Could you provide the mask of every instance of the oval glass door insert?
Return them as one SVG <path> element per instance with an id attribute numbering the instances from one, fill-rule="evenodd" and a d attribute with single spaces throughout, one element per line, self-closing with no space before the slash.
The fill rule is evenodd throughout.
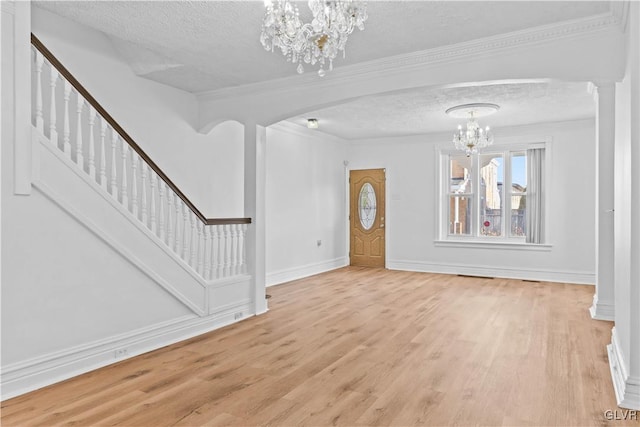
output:
<path id="1" fill-rule="evenodd" d="M 366 230 L 370 230 L 374 223 L 377 209 L 376 204 L 376 197 L 374 187 L 369 183 L 365 183 L 362 187 L 359 196 L 359 204 L 358 209 L 361 225 Z"/>

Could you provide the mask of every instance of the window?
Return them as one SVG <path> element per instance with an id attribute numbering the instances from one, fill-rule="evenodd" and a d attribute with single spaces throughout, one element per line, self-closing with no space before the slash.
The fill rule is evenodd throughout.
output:
<path id="1" fill-rule="evenodd" d="M 489 150 L 467 157 L 463 152 L 441 152 L 443 191 L 441 211 L 441 240 L 466 240 L 520 243 L 543 243 L 542 227 L 544 212 L 543 170 L 544 166 L 544 146 L 522 146 L 512 149 L 499 149 Z"/>

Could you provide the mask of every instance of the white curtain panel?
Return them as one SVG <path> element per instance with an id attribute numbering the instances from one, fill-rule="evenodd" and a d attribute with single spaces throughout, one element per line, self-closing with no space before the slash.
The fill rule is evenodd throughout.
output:
<path id="1" fill-rule="evenodd" d="M 544 213 L 545 209 L 544 204 L 545 197 L 544 196 L 544 169 L 545 155 L 544 148 L 527 149 L 527 179 L 526 242 L 529 243 L 543 243 L 544 237 Z"/>

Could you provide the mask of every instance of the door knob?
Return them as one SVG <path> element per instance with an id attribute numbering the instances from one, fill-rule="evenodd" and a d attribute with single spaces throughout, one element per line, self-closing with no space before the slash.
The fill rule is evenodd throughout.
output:
<path id="1" fill-rule="evenodd" d="M 384 224 L 382 224 L 381 223 L 380 228 L 384 228 Z"/>

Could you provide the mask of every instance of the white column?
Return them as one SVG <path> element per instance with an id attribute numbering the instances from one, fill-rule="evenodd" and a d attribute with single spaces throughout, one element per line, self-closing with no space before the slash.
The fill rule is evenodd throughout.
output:
<path id="1" fill-rule="evenodd" d="M 266 128 L 252 123 L 245 123 L 244 166 L 244 215 L 252 219 L 252 223 L 249 227 L 246 236 L 246 251 L 248 272 L 252 277 L 252 282 L 254 294 L 255 313 L 260 314 L 268 311 L 266 296 L 265 249 L 266 242 L 265 233 L 265 195 L 266 165 L 265 161 L 266 149 Z"/>
<path id="2" fill-rule="evenodd" d="M 629 345 L 629 375 L 626 381 L 624 398 L 626 402 L 622 406 L 633 409 L 640 410 L 640 261 L 640 190 L 640 124 L 638 120 L 640 113 L 640 4 L 633 1 L 630 7 L 630 43 L 628 60 L 631 85 L 630 125 L 631 149 L 631 201 L 630 206 L 632 219 L 630 228 L 631 240 L 630 258 L 631 263 L 629 297 L 626 302 L 629 306 L 629 332 L 630 336 Z"/>
<path id="3" fill-rule="evenodd" d="M 14 194 L 25 195 L 31 194 L 32 149 L 31 138 L 31 83 L 31 45 L 30 41 L 31 19 L 31 3 L 18 1 L 0 1 L 0 7 L 4 23 L 12 22 L 12 25 L 2 25 L 0 41 L 2 42 L 2 78 L 3 134 L 2 143 L 13 144 L 13 188 Z M 9 117 L 7 121 L 3 120 L 5 116 Z M 3 149 L 3 156 L 7 152 Z"/>
<path id="4" fill-rule="evenodd" d="M 590 312 L 593 319 L 614 321 L 614 246 L 614 196 L 615 192 L 614 183 L 615 160 L 614 155 L 615 129 L 615 85 L 611 82 L 599 82 L 594 84 L 593 93 L 596 104 L 596 245 L 596 288 Z"/>
<path id="5" fill-rule="evenodd" d="M 618 406 L 629 409 L 640 410 L 640 220 L 640 123 L 637 119 L 640 114 L 640 4 L 632 1 L 629 7 L 627 70 L 625 77 L 618 87 L 616 103 L 617 122 L 616 133 L 616 248 L 615 259 L 616 263 L 615 276 L 615 326 L 612 331 L 611 344 L 607 347 L 613 383 Z"/>

